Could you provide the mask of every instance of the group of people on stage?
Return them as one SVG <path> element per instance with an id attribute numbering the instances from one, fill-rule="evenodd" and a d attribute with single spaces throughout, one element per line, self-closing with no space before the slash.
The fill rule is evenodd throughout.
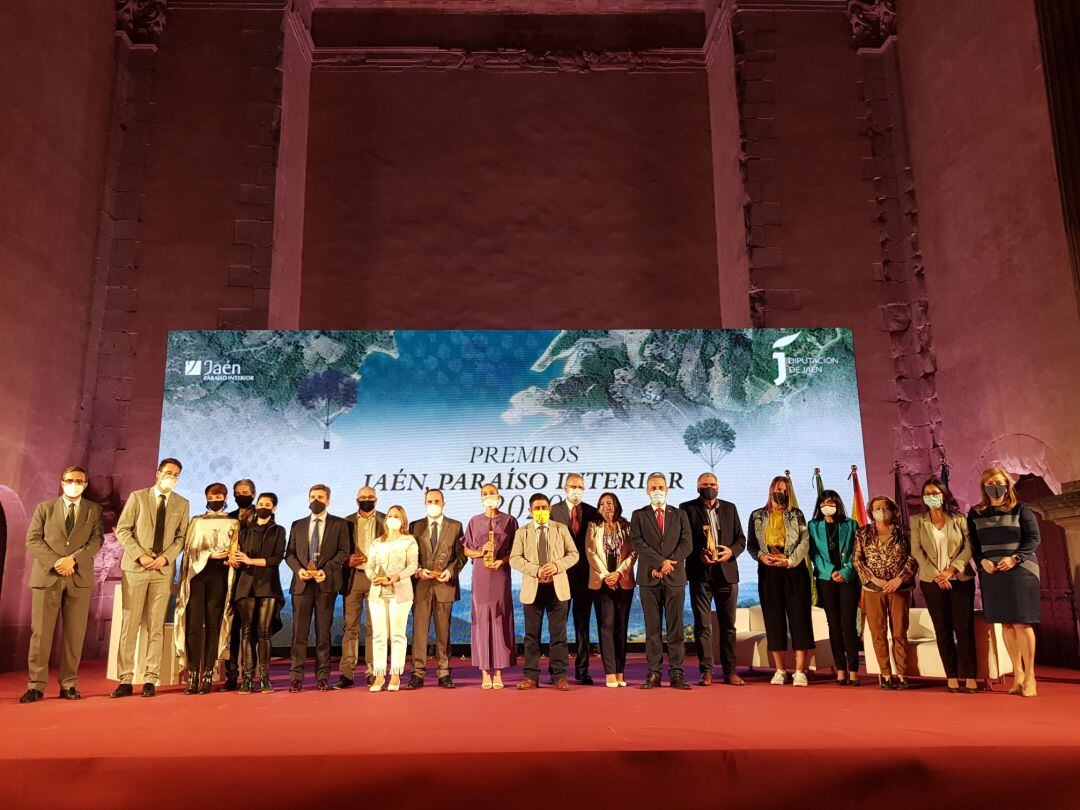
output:
<path id="1" fill-rule="evenodd" d="M 596 615 L 606 687 L 626 687 L 627 625 L 636 587 L 644 614 L 648 673 L 640 688 L 659 688 L 666 644 L 669 686 L 685 690 L 683 609 L 689 583 L 701 687 L 713 684 L 712 611 L 716 611 L 723 682 L 742 686 L 735 662 L 735 621 L 739 576 L 736 560 L 745 551 L 758 561 L 760 602 L 777 686 L 788 682 L 785 651 L 794 649 L 793 685 L 806 687 L 809 654 L 815 647 L 811 613 L 814 592 L 826 614 L 838 685 L 859 685 L 859 606 L 870 628 L 882 688 L 907 689 L 907 626 L 916 579 L 930 612 L 951 691 L 976 691 L 973 560 L 978 568 L 987 623 L 1000 623 L 1014 669 L 1012 694 L 1036 695 L 1033 625 L 1039 622 L 1038 526 L 1031 509 L 1018 501 L 1011 479 L 1001 468 L 988 469 L 981 477 L 981 501 L 964 517 L 943 481 L 931 477 L 922 487 L 923 512 L 903 526 L 898 505 L 886 495 L 871 498 L 867 526 L 849 518 L 839 493 L 827 489 L 818 496 L 811 521 L 791 503 L 787 477 L 772 480 L 765 505 L 751 513 L 745 534 L 735 505 L 719 498 L 718 477 L 706 472 L 697 478 L 698 497 L 675 507 L 669 503 L 666 476 L 656 472 L 646 479 L 646 504 L 626 518 L 618 495 L 606 491 L 590 506 L 581 474 L 566 475 L 563 499 L 554 504 L 542 492 L 531 495 L 526 526 L 500 509 L 501 494 L 489 483 L 479 491 L 483 511 L 464 524 L 444 514 L 443 492 L 427 490 L 424 517 L 411 522 L 400 504 L 380 512 L 376 490 L 363 486 L 348 517 L 330 515 L 331 488 L 317 483 L 308 491 L 309 513 L 286 528 L 276 522 L 277 497 L 244 478 L 233 485 L 234 511 L 226 511 L 227 487 L 219 482 L 205 487 L 206 511 L 191 520 L 189 502 L 174 491 L 183 469 L 178 459 L 162 459 L 153 486 L 131 493 L 114 529 L 122 548 L 122 617 L 114 698 L 132 695 L 137 635 L 144 633 L 143 697 L 155 696 L 160 677 L 166 612 L 180 556 L 174 635 L 178 666 L 188 694 L 210 693 L 219 662 L 224 662 L 225 689 L 245 693 L 274 691 L 269 675 L 271 644 L 285 600 L 278 569 L 283 560 L 290 569 L 293 626 L 289 691 L 302 690 L 311 622 L 315 624 L 315 678 L 319 691 L 354 687 L 359 666 L 370 691 L 423 688 L 430 629 L 434 623 L 437 684 L 454 689 L 450 663 L 450 625 L 461 569 L 472 564 L 471 650 L 485 689 L 503 689 L 503 671 L 517 663 L 510 568 L 521 572 L 525 633 L 522 690 L 539 688 L 543 619 L 549 623 L 548 681 L 561 691 L 570 690 L 568 619 L 575 629 L 574 680 L 589 685 L 590 623 Z M 61 698 L 78 699 L 77 678 L 93 583 L 93 558 L 103 543 L 101 507 L 83 497 L 89 478 L 83 466 L 62 471 L 62 496 L 37 505 L 26 539 L 31 554 L 32 624 L 26 704 L 43 698 L 57 618 L 64 617 L 59 672 Z M 331 626 L 338 595 L 344 599 L 344 629 L 338 679 L 331 685 Z M 410 679 L 402 686 L 408 649 L 407 624 L 413 616 Z M 367 628 L 360 658 L 360 624 Z"/>

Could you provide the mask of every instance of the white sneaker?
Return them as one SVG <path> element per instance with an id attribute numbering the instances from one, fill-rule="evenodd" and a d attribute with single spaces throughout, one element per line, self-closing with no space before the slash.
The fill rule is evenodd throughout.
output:
<path id="1" fill-rule="evenodd" d="M 808 679 L 805 672 L 796 670 L 794 674 L 793 679 L 793 685 L 797 687 L 804 687 L 808 686 Z"/>
<path id="2" fill-rule="evenodd" d="M 783 685 L 786 681 L 787 675 L 786 671 L 781 669 L 777 669 L 774 674 L 770 682 L 773 685 Z"/>

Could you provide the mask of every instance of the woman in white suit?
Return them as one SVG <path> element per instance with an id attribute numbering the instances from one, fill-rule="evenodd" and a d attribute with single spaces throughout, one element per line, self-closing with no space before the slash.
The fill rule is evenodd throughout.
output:
<path id="1" fill-rule="evenodd" d="M 395 505 L 388 510 L 384 522 L 385 532 L 373 541 L 364 571 L 372 582 L 368 597 L 372 629 L 372 659 L 375 679 L 369 690 L 373 692 L 381 691 L 386 681 L 387 644 L 389 639 L 391 664 L 388 691 L 399 691 L 400 677 L 404 669 L 407 645 L 406 629 L 413 602 L 412 576 L 418 569 L 418 550 L 415 538 L 401 531 L 409 525 L 404 508 Z"/>
<path id="2" fill-rule="evenodd" d="M 589 589 L 599 591 L 598 600 L 600 611 L 600 645 L 607 687 L 626 687 L 625 670 L 629 615 L 635 586 L 634 565 L 637 556 L 630 542 L 629 523 L 622 516 L 621 504 L 615 493 L 605 492 L 598 501 L 599 519 L 589 525 L 586 543 L 586 554 L 589 566 Z"/>

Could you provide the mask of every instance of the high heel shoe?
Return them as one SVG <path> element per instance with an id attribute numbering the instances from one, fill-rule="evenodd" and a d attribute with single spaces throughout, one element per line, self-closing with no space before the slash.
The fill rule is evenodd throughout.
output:
<path id="1" fill-rule="evenodd" d="M 950 693 L 955 693 L 959 692 L 959 685 L 957 680 L 950 678 L 947 682 L 947 688 Z M 954 681 L 956 681 L 956 685 L 952 685 Z"/>
<path id="2" fill-rule="evenodd" d="M 387 689 L 388 692 L 395 692 L 399 691 L 400 687 L 400 676 L 396 674 L 392 674 Z"/>
<path id="3" fill-rule="evenodd" d="M 1024 682 L 1022 690 L 1022 696 L 1026 698 L 1037 696 L 1037 686 L 1035 677 L 1032 675 L 1027 678 Z"/>
<path id="4" fill-rule="evenodd" d="M 378 692 L 382 690 L 385 683 L 385 677 L 381 675 L 376 675 L 374 680 L 372 684 L 369 688 L 369 692 Z"/>
<path id="5" fill-rule="evenodd" d="M 978 691 L 978 683 L 976 679 L 966 679 L 964 689 L 965 692 L 969 694 L 976 694 Z M 974 685 L 968 685 L 968 681 L 969 682 Z"/>
<path id="6" fill-rule="evenodd" d="M 189 695 L 194 695 L 198 693 L 199 689 L 199 676 L 198 672 L 189 673 L 187 688 L 186 688 L 184 694 Z"/>
<path id="7" fill-rule="evenodd" d="M 883 676 L 879 675 L 879 687 L 884 690 L 889 690 L 894 688 L 892 681 L 891 676 Z"/>
<path id="8" fill-rule="evenodd" d="M 1024 691 L 1025 681 L 1021 678 L 1014 677 L 1013 683 L 1007 694 L 1013 695 L 1022 696 Z"/>
<path id="9" fill-rule="evenodd" d="M 201 695 L 211 694 L 212 688 L 212 677 L 213 679 L 212 671 L 203 673 L 200 686 L 198 692 Z"/>

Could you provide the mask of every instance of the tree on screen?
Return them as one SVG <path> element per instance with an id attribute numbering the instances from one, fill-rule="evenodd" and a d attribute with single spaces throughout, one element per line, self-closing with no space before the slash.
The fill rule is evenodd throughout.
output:
<path id="1" fill-rule="evenodd" d="M 720 460 L 734 449 L 736 434 L 730 424 L 723 420 L 716 418 L 709 418 L 690 425 L 683 434 L 684 443 L 691 452 L 697 455 L 709 465 L 711 471 L 715 472 L 716 466 Z"/>
<path id="2" fill-rule="evenodd" d="M 330 449 L 329 426 L 336 419 L 353 408 L 357 402 L 358 380 L 354 377 L 334 368 L 309 374 L 300 381 L 297 391 L 297 399 L 305 410 L 309 411 L 324 428 L 323 449 Z"/>

